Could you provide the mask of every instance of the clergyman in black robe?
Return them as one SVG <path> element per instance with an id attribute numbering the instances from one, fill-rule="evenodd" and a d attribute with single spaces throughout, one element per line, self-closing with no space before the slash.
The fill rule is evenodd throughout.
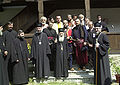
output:
<path id="1" fill-rule="evenodd" d="M 93 69 L 94 67 L 94 63 L 95 53 L 95 49 L 96 37 L 95 36 L 96 34 L 93 22 L 91 20 L 88 25 L 89 27 L 87 39 L 88 51 L 88 58 L 89 62 L 88 60 L 89 68 L 89 69 Z"/>
<path id="2" fill-rule="evenodd" d="M 95 75 L 94 74 L 95 78 L 95 84 L 98 85 L 111 85 L 111 76 L 110 69 L 109 60 L 108 53 L 109 45 L 109 41 L 107 35 L 100 31 L 102 31 L 102 28 L 100 24 L 96 24 L 95 29 L 96 27 L 96 45 L 95 43 L 96 49 L 96 54 L 95 63 L 95 67 L 94 71 Z"/>
<path id="3" fill-rule="evenodd" d="M 18 59 L 18 60 L 15 64 L 14 62 L 13 71 L 13 84 L 16 84 L 14 85 L 19 84 L 27 84 L 28 82 L 28 60 L 30 60 L 29 56 L 29 52 L 27 47 L 27 43 L 25 39 L 24 38 L 24 32 L 21 30 L 19 30 L 18 33 L 18 37 L 14 40 L 15 42 L 14 43 L 15 47 L 15 51 L 14 51 L 16 56 Z"/>
<path id="4" fill-rule="evenodd" d="M 8 52 L 8 54 L 6 58 L 5 59 L 5 67 L 8 71 L 8 73 L 7 73 L 9 76 L 9 81 L 12 81 L 13 77 L 12 74 L 13 70 L 12 72 L 13 66 L 13 61 L 14 63 L 17 59 L 14 54 L 13 50 L 14 44 L 13 45 L 14 41 L 14 40 L 17 36 L 17 32 L 13 30 L 13 23 L 12 22 L 8 22 L 8 31 L 7 29 L 4 33 L 3 31 L 3 38 L 6 48 L 6 49 Z"/>
<path id="5" fill-rule="evenodd" d="M 43 32 L 47 34 L 49 42 L 49 44 L 51 51 L 51 55 L 49 56 L 50 64 L 50 70 L 54 70 L 55 66 L 54 67 L 55 62 L 56 52 L 56 45 L 55 41 L 57 37 L 57 35 L 56 30 L 55 30 L 52 28 L 53 24 L 52 22 L 49 22 L 49 27 L 44 29 Z"/>
<path id="6" fill-rule="evenodd" d="M 42 27 L 41 28 L 42 25 L 41 24 L 37 24 L 36 30 L 37 28 L 37 30 L 33 37 L 32 42 L 31 52 L 31 56 L 35 61 L 35 76 L 37 79 L 44 78 L 48 78 L 50 74 L 50 68 L 48 54 L 51 54 L 51 50 L 50 50 L 48 38 L 46 34 L 42 32 L 41 33 Z"/>
<path id="7" fill-rule="evenodd" d="M 4 63 L 4 58 L 8 53 L 5 48 L 4 41 L 3 43 L 2 31 L 3 29 L 1 24 L 0 26 L 0 85 L 9 85 L 8 76 L 6 73 L 7 73 L 7 70 L 5 68 L 5 63 L 4 65 L 5 61 Z"/>
<path id="8" fill-rule="evenodd" d="M 68 64 L 67 60 L 69 56 L 69 53 L 67 52 L 69 52 L 67 39 L 63 36 L 65 36 L 64 33 L 64 29 L 63 28 L 59 28 L 59 35 L 57 41 L 57 45 L 56 58 L 56 70 L 55 74 L 56 78 L 64 77 L 68 77 Z"/>

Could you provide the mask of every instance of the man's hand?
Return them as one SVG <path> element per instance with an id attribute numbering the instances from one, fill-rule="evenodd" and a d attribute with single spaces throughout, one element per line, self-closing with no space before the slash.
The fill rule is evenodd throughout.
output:
<path id="1" fill-rule="evenodd" d="M 75 42 L 74 44 L 75 48 L 77 46 Z"/>
<path id="2" fill-rule="evenodd" d="M 90 46 L 88 47 L 93 47 L 93 45 L 91 44 L 87 44 Z"/>
<path id="3" fill-rule="evenodd" d="M 84 42 L 84 45 L 87 45 L 87 42 Z"/>
<path id="4" fill-rule="evenodd" d="M 96 43 L 96 48 L 98 48 L 100 44 L 98 43 Z"/>
<path id="5" fill-rule="evenodd" d="M 28 58 L 28 61 L 30 61 L 30 58 Z"/>
<path id="6" fill-rule="evenodd" d="M 19 60 L 16 60 L 16 62 L 19 62 Z"/>
<path id="7" fill-rule="evenodd" d="M 4 54 L 5 56 L 9 54 L 8 53 L 7 51 L 4 51 Z"/>

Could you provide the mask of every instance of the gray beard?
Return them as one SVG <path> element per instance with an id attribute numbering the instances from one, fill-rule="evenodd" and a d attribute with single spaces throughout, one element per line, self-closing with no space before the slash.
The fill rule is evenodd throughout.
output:
<path id="1" fill-rule="evenodd" d="M 63 42 L 64 40 L 64 36 L 60 37 L 62 36 L 59 36 L 59 42 Z"/>

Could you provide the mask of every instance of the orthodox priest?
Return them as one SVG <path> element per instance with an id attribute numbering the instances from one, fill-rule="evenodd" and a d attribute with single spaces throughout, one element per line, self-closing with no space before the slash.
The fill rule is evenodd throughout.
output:
<path id="1" fill-rule="evenodd" d="M 76 27 L 73 28 L 72 33 L 72 37 L 74 41 L 74 43 L 73 41 L 76 51 L 76 61 L 79 66 L 78 70 L 82 70 L 80 69 L 85 70 L 86 70 L 85 66 L 88 62 L 87 49 L 86 44 L 87 46 L 86 40 L 87 42 L 87 32 L 85 26 L 80 24 L 80 20 L 78 19 L 76 19 L 75 23 L 76 21 Z"/>
<path id="2" fill-rule="evenodd" d="M 6 73 L 7 73 L 7 70 L 5 68 L 5 63 L 4 65 L 5 61 L 4 63 L 4 58 L 8 53 L 5 48 L 5 46 L 3 40 L 2 34 L 4 34 L 2 32 L 3 28 L 1 24 L 0 25 L 0 85 L 9 85 L 8 76 Z"/>
<path id="3" fill-rule="evenodd" d="M 49 45 L 51 50 L 51 55 L 49 56 L 50 62 L 50 69 L 53 70 L 54 70 L 55 59 L 56 55 L 55 57 L 56 53 L 56 42 L 55 42 L 57 38 L 57 35 L 56 30 L 53 29 L 52 26 L 53 28 L 53 23 L 51 22 L 49 22 L 49 24 L 48 28 L 46 28 L 42 31 L 45 33 L 46 33 L 49 41 Z"/>
<path id="4" fill-rule="evenodd" d="M 48 38 L 46 34 L 42 32 L 42 24 L 37 24 L 36 28 L 37 30 L 33 37 L 32 42 L 31 52 L 31 56 L 35 61 L 35 76 L 37 79 L 44 78 L 45 78 L 45 79 L 49 77 L 50 72 L 50 68 L 48 54 L 51 54 L 51 50 L 50 50 Z"/>
<path id="5" fill-rule="evenodd" d="M 88 32 L 87 40 L 88 50 L 88 57 L 89 63 L 88 61 L 89 67 L 89 69 L 93 69 L 94 67 L 95 51 L 95 47 L 96 39 L 95 35 L 96 33 L 93 22 L 91 20 L 88 24 L 89 27 Z"/>
<path id="6" fill-rule="evenodd" d="M 59 28 L 59 33 L 57 41 L 58 41 L 57 44 L 56 60 L 56 73 L 55 71 L 56 75 L 55 74 L 56 78 L 64 77 L 68 77 L 68 65 L 67 60 L 69 56 L 69 55 L 68 51 L 69 53 L 67 39 L 65 38 L 64 29 L 63 28 Z"/>
<path id="7" fill-rule="evenodd" d="M 15 49 L 14 53 L 15 51 L 15 55 L 18 59 L 17 62 L 14 63 L 13 70 L 13 84 L 17 85 L 16 84 L 18 85 L 19 84 L 27 84 L 28 82 L 28 60 L 30 60 L 29 55 L 28 48 L 27 47 L 27 43 L 25 39 L 24 38 L 24 32 L 21 30 L 19 30 L 18 32 L 18 36 L 14 41 Z"/>
<path id="8" fill-rule="evenodd" d="M 7 29 L 4 33 L 3 31 L 3 38 L 6 48 L 6 49 L 8 52 L 8 54 L 5 58 L 5 67 L 8 71 L 9 77 L 9 81 L 12 81 L 13 77 L 12 75 L 14 74 L 12 74 L 13 70 L 12 72 L 13 66 L 13 62 L 16 62 L 17 58 L 15 56 L 13 50 L 14 46 L 13 42 L 14 44 L 14 40 L 17 36 L 17 32 L 13 30 L 13 22 L 8 22 L 8 31 Z M 6 72 L 6 74 L 7 74 L 7 73 Z"/>
<path id="9" fill-rule="evenodd" d="M 98 85 L 111 85 L 111 76 L 110 69 L 109 60 L 108 53 L 109 45 L 109 41 L 107 35 L 102 32 L 100 31 L 102 31 L 102 27 L 101 24 L 97 24 L 95 25 L 96 31 L 96 45 L 95 43 L 96 48 L 96 52 L 95 63 L 95 67 L 94 71 L 95 75 L 94 74 L 95 78 L 95 84 Z"/>

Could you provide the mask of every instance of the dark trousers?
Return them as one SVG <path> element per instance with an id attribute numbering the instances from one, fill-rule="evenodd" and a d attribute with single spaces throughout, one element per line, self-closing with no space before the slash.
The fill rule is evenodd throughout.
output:
<path id="1" fill-rule="evenodd" d="M 72 54 L 73 50 L 72 43 L 68 43 L 69 51 L 69 67 L 72 68 L 73 57 Z"/>

